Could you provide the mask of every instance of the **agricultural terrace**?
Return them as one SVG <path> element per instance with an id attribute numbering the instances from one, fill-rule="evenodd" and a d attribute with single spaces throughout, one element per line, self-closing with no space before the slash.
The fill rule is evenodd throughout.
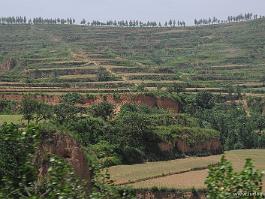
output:
<path id="1" fill-rule="evenodd" d="M 141 28 L 133 27 L 100 27 L 72 25 L 0 25 L 0 61 L 1 65 L 0 80 L 0 92 L 31 93 L 58 93 L 77 92 L 81 93 L 132 92 L 144 90 L 151 90 L 177 88 L 182 91 L 193 92 L 204 90 L 219 93 L 243 92 L 252 95 L 264 93 L 264 80 L 265 66 L 264 45 L 265 19 L 258 19 L 247 22 L 193 27 L 145 27 Z"/>

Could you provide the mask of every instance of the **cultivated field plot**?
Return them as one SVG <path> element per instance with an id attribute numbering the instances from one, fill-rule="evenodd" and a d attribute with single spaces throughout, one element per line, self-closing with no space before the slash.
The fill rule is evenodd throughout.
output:
<path id="1" fill-rule="evenodd" d="M 136 188 L 148 188 L 155 187 L 174 188 L 179 189 L 194 188 L 205 188 L 204 182 L 208 174 L 208 170 L 206 169 L 207 165 L 214 164 L 220 161 L 221 155 L 216 155 L 218 156 L 213 156 L 197 158 L 178 159 L 178 160 L 150 163 L 134 165 L 126 165 L 111 167 L 110 170 L 111 177 L 115 182 L 117 184 L 127 184 Z M 255 150 L 238 150 L 225 152 L 226 158 L 232 162 L 234 168 L 238 171 L 242 169 L 247 158 L 251 158 L 254 162 L 255 167 L 260 170 L 265 170 L 265 160 L 264 156 L 265 150 L 253 149 Z M 263 185 L 265 189 L 265 176 L 263 179 Z M 193 169 L 193 172 L 188 170 Z"/>
<path id="2" fill-rule="evenodd" d="M 112 178 L 116 183 L 120 184 L 132 181 L 136 181 L 140 179 L 145 179 L 152 178 L 158 176 L 171 174 L 184 172 L 187 171 L 198 168 L 206 168 L 211 164 L 215 164 L 219 161 L 221 156 L 217 155 L 215 156 L 204 157 L 200 158 L 194 157 L 184 159 L 180 159 L 168 161 L 150 162 L 150 163 L 131 165 L 115 166 L 110 168 L 110 173 Z"/>

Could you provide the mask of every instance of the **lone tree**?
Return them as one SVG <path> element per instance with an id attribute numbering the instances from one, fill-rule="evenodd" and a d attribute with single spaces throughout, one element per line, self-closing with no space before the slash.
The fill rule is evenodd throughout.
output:
<path id="1" fill-rule="evenodd" d="M 95 117 L 101 117 L 106 120 L 111 116 L 114 111 L 114 106 L 111 104 L 107 102 L 102 102 L 102 103 L 95 105 L 93 105 L 90 109 L 91 114 Z"/>
<path id="2" fill-rule="evenodd" d="M 100 67 L 98 70 L 96 75 L 97 75 L 98 82 L 99 81 L 109 81 L 111 78 L 109 73 L 104 67 Z"/>
<path id="3" fill-rule="evenodd" d="M 25 96 L 27 97 L 24 97 L 21 103 L 21 109 L 20 109 L 22 116 L 23 114 L 23 119 L 27 120 L 27 121 L 29 125 L 30 121 L 34 119 L 34 115 L 36 111 L 38 104 L 38 102 L 30 97 L 29 96 Z"/>
<path id="4" fill-rule="evenodd" d="M 211 92 L 204 91 L 203 92 L 199 92 L 196 97 L 195 100 L 195 102 L 197 106 L 202 108 L 205 109 L 211 109 L 215 104 L 215 100 L 213 94 L 209 93 Z"/>
<path id="5" fill-rule="evenodd" d="M 32 121 L 35 120 L 36 123 L 38 123 L 42 120 L 46 120 L 50 119 L 53 115 L 53 110 L 51 106 L 42 102 L 40 102 L 34 99 L 33 100 L 31 96 L 28 96 L 24 97 L 21 103 L 21 109 L 20 109 L 22 116 L 23 114 L 23 119 L 27 120 L 28 124 Z"/>

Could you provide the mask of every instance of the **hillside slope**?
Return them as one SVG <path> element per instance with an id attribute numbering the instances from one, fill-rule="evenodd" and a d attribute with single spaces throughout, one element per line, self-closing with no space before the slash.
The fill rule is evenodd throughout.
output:
<path id="1" fill-rule="evenodd" d="M 100 27 L 85 27 L 74 25 L 0 25 L 0 82 L 17 82 L 12 84 L 7 83 L 0 87 L 22 88 L 26 86 L 39 88 L 37 92 L 41 92 L 44 86 L 51 87 L 55 85 L 61 88 L 78 87 L 86 88 L 88 93 L 92 88 L 131 89 L 138 85 L 142 84 L 146 87 L 167 87 L 176 84 L 191 88 L 190 92 L 199 87 L 210 90 L 219 88 L 224 89 L 229 85 L 238 85 L 250 92 L 260 92 L 264 89 L 263 80 L 265 69 L 265 51 L 264 47 L 265 39 L 265 19 L 255 21 L 198 27 L 176 28 L 122 28 Z"/>

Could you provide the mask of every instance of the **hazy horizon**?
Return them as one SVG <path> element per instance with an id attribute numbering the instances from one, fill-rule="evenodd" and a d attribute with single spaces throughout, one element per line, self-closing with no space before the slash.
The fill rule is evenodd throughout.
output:
<path id="1" fill-rule="evenodd" d="M 195 18 L 217 17 L 218 18 L 225 19 L 227 16 L 250 12 L 260 15 L 265 15 L 265 0 L 221 0 L 178 0 L 180 1 L 172 0 L 138 0 L 128 1 L 125 3 L 121 0 L 99 0 L 95 1 L 77 0 L 73 1 L 65 0 L 59 0 L 55 1 L 49 0 L 42 0 L 38 1 L 34 0 L 10 0 L 1 3 L 0 12 L 0 16 L 18 16 L 37 17 L 37 16 L 53 18 L 61 17 L 63 18 L 72 17 L 79 21 L 83 18 L 90 20 L 100 20 L 105 21 L 111 19 L 141 20 L 144 21 L 150 20 L 163 21 L 170 19 L 183 20 L 191 24 Z"/>

